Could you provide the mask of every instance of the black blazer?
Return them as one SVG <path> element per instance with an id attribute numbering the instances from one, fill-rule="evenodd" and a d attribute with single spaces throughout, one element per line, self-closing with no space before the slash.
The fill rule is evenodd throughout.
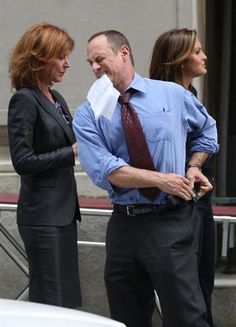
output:
<path id="1" fill-rule="evenodd" d="M 21 88 L 12 97 L 9 104 L 8 117 L 9 146 L 13 165 L 16 171 L 21 177 L 21 184 L 17 212 L 17 220 L 18 224 L 31 225 L 41 225 L 62 226 L 71 223 L 74 218 L 80 219 L 79 207 L 73 166 L 75 165 L 74 153 L 71 145 L 76 142 L 72 128 L 43 93 L 38 89 Z M 50 90 L 53 96 L 61 105 L 64 111 L 67 115 L 71 124 L 72 118 L 67 105 L 62 96 L 56 90 Z"/>

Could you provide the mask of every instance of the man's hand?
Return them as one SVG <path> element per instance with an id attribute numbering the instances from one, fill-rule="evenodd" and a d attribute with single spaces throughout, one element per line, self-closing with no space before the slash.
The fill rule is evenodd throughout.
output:
<path id="1" fill-rule="evenodd" d="M 186 176 L 190 182 L 190 185 L 192 189 L 195 189 L 199 197 L 201 197 L 207 193 L 209 191 L 213 189 L 213 187 L 212 185 L 204 174 L 202 174 L 201 170 L 197 167 L 189 167 L 187 171 Z"/>
<path id="2" fill-rule="evenodd" d="M 158 186 L 162 191 L 172 195 L 177 196 L 187 201 L 191 201 L 195 194 L 192 189 L 190 180 L 180 175 L 175 174 L 171 173 L 159 173 L 159 174 L 161 181 Z"/>

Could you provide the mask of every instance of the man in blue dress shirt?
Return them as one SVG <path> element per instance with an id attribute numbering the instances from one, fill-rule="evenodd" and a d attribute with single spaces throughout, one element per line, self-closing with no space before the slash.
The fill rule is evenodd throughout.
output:
<path id="1" fill-rule="evenodd" d="M 137 168 L 130 165 L 130 159 L 121 120 L 121 105 L 118 101 L 111 119 L 102 115 L 97 119 L 89 102 L 85 101 L 77 110 L 74 117 L 73 126 L 78 141 L 79 161 L 94 183 L 107 191 L 114 206 L 114 210 L 107 226 L 106 245 L 107 254 L 105 269 L 105 280 L 109 304 L 112 318 L 125 323 L 127 327 L 152 327 L 152 316 L 155 306 L 154 289 L 157 291 L 162 309 L 163 327 L 207 327 L 205 305 L 198 279 L 197 256 L 199 229 L 199 222 L 194 201 L 195 197 L 194 186 L 197 182 L 199 197 L 213 187 L 201 172 L 201 166 L 209 155 L 218 151 L 216 124 L 214 120 L 194 96 L 176 83 L 164 82 L 141 77 L 135 72 L 132 53 L 127 37 L 117 31 L 110 30 L 94 34 L 88 41 L 87 59 L 96 77 L 99 78 L 106 74 L 112 82 L 115 89 L 122 93 L 131 88 L 136 91 L 129 100 L 139 118 L 156 171 Z M 153 202 L 140 194 L 139 188 L 157 187 L 160 191 Z M 190 134 L 191 140 L 186 154 L 186 140 Z M 186 170 L 186 158 L 190 158 L 188 164 Z"/>

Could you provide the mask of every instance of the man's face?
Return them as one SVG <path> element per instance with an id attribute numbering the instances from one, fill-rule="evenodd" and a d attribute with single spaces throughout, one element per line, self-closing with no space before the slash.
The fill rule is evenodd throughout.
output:
<path id="1" fill-rule="evenodd" d="M 108 44 L 107 39 L 105 35 L 100 35 L 93 39 L 88 43 L 87 50 L 87 61 L 91 66 L 96 78 L 100 78 L 103 74 L 107 74 L 107 75 L 113 83 L 114 87 L 116 87 L 120 84 L 121 80 L 123 64 L 122 53 L 123 52 L 119 50 L 116 54 L 112 49 L 110 45 Z"/>

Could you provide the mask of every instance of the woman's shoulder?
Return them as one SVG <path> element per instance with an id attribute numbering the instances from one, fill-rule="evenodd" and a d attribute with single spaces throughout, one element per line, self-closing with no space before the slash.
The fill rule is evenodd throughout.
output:
<path id="1" fill-rule="evenodd" d="M 14 92 L 12 96 L 11 95 L 10 103 L 17 101 L 23 102 L 31 100 L 31 102 L 33 102 L 35 101 L 33 93 L 33 89 L 28 88 L 24 87 L 23 87 Z"/>
<path id="2" fill-rule="evenodd" d="M 19 89 L 12 95 L 12 99 L 18 98 L 22 98 L 22 99 L 26 97 L 27 98 L 33 100 L 34 98 L 34 89 L 32 88 L 23 87 Z"/>

